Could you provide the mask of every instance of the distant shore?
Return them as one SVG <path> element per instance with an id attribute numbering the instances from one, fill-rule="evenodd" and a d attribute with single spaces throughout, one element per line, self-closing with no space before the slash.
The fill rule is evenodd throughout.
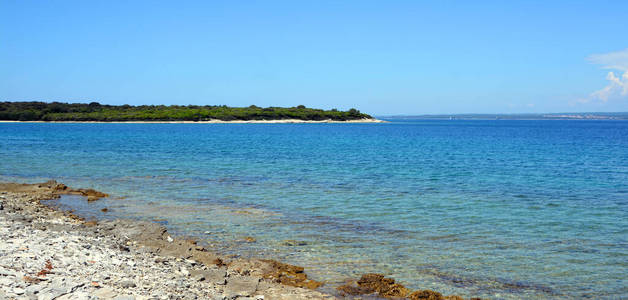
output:
<path id="1" fill-rule="evenodd" d="M 0 123 L 115 123 L 148 124 L 204 124 L 310 124 L 333 123 L 386 123 L 387 121 L 372 118 L 370 119 L 364 119 L 340 121 L 328 119 L 326 120 L 311 120 L 289 119 L 267 120 L 235 120 L 231 121 L 215 120 L 193 121 L 24 121 L 4 120 L 0 120 Z"/>
<path id="2" fill-rule="evenodd" d="M 142 105 L 138 106 L 128 105 L 109 105 L 96 102 L 84 103 L 71 103 L 26 101 L 28 102 L 0 102 L 0 120 L 29 121 L 61 121 L 80 122 L 84 121 L 105 122 L 137 122 L 184 123 L 188 122 L 219 123 L 318 123 L 341 122 L 374 122 L 375 120 L 372 116 L 361 112 L 354 108 L 344 111 L 336 109 L 322 109 L 310 108 L 300 105 L 293 107 L 268 107 L 264 108 L 253 105 L 246 107 L 231 107 L 224 105 L 189 105 L 185 106 L 177 105 Z"/>

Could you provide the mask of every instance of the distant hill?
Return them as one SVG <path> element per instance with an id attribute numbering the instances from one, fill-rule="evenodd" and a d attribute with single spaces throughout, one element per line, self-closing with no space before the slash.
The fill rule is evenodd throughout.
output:
<path id="1" fill-rule="evenodd" d="M 382 117 L 380 118 L 391 119 L 463 119 L 470 120 L 474 119 L 483 120 L 556 120 L 564 119 L 573 120 L 628 120 L 628 112 L 589 112 L 585 113 L 557 113 L 535 114 L 462 114 L 440 115 L 410 115 Z"/>
<path id="2" fill-rule="evenodd" d="M 223 121 L 276 120 L 294 119 L 308 121 L 320 121 L 324 120 L 343 121 L 366 119 L 373 119 L 370 115 L 362 113 L 358 110 L 352 109 L 345 111 L 308 108 L 302 105 L 295 107 L 271 107 L 263 108 L 255 106 L 243 107 L 213 106 L 208 105 L 204 106 L 191 105 L 185 106 L 173 105 L 169 106 L 161 105 L 145 105 L 139 106 L 123 105 L 119 106 L 109 105 L 103 105 L 96 102 L 88 103 L 66 103 L 54 102 L 50 103 L 42 102 L 0 102 L 0 120 L 31 121 L 147 121 L 198 121 L 219 120 Z"/>

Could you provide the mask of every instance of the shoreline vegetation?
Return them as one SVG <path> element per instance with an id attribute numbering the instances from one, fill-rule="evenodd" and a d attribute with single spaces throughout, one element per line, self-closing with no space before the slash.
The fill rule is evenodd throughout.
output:
<path id="1" fill-rule="evenodd" d="M 0 247 L 0 298 L 26 297 L 44 299 L 83 299 L 90 295 L 105 299 L 120 297 L 131 299 L 173 298 L 246 299 L 361 299 L 365 296 L 371 299 L 383 298 L 398 299 L 463 300 L 458 296 L 446 296 L 431 290 L 412 291 L 381 274 L 364 274 L 359 280 L 349 280 L 346 284 L 335 289 L 336 295 L 316 291 L 323 283 L 308 278 L 303 268 L 269 259 L 245 259 L 234 256 L 222 257 L 198 245 L 195 241 L 171 235 L 165 227 L 155 222 L 127 220 L 86 220 L 68 211 L 62 211 L 47 202 L 67 194 L 83 196 L 86 201 L 94 201 L 110 195 L 91 189 L 73 189 L 53 180 L 40 184 L 0 183 L 0 238 L 3 242 Z"/>
<path id="2" fill-rule="evenodd" d="M 313 121 L 309 120 L 287 119 L 280 120 L 242 120 L 226 121 L 218 120 L 196 121 L 26 121 L 4 120 L 0 120 L 0 123 L 61 123 L 70 124 L 75 123 L 110 124 L 326 124 L 331 123 L 335 124 L 344 123 L 386 123 L 386 121 L 375 119 L 364 119 L 340 121 L 329 120 Z"/>
<path id="3" fill-rule="evenodd" d="M 312 123 L 339 122 L 380 122 L 369 115 L 365 114 L 354 108 L 344 111 L 334 109 L 328 110 L 309 108 L 302 105 L 294 107 L 270 107 L 264 108 L 253 105 L 246 107 L 236 107 L 204 105 L 206 106 L 192 105 L 185 106 L 175 105 L 168 106 L 162 105 L 144 105 L 140 106 L 122 105 L 106 105 L 95 102 L 87 103 L 33 102 L 0 102 L 0 120 L 5 121 L 72 122 L 153 122 L 228 123 Z"/>

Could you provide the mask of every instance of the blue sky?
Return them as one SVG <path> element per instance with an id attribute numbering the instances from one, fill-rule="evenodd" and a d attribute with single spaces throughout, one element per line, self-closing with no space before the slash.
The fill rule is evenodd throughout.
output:
<path id="1" fill-rule="evenodd" d="M 372 114 L 505 113 L 585 111 L 628 111 L 628 1 L 208 1 L 50 1 L 0 0 L 0 101 L 20 101 L 29 100 L 75 102 L 96 101 L 109 104 L 222 104 L 233 106 L 297 106 L 346 109 L 353 107 Z"/>

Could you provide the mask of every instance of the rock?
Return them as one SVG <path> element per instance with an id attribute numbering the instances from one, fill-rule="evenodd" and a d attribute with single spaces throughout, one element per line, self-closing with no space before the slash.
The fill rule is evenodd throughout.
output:
<path id="1" fill-rule="evenodd" d="M 0 275 L 3 276 L 17 276 L 16 272 L 12 270 L 8 269 L 0 269 Z M 1 248 L 3 246 L 1 245 L 0 245 Z"/>
<path id="2" fill-rule="evenodd" d="M 50 300 L 55 299 L 67 293 L 66 291 L 60 289 L 48 287 L 41 290 L 38 294 L 38 299 L 41 300 Z"/>
<path id="3" fill-rule="evenodd" d="M 226 284 L 226 278 L 227 274 L 226 270 L 222 269 L 210 269 L 206 270 L 191 270 L 190 273 L 191 277 L 195 278 L 199 281 L 204 281 L 216 284 L 222 285 Z"/>
<path id="4" fill-rule="evenodd" d="M 135 296 L 129 295 L 125 295 L 121 296 L 118 296 L 113 299 L 115 300 L 134 300 L 136 299 Z"/>
<path id="5" fill-rule="evenodd" d="M 97 191 L 93 189 L 80 189 L 76 190 L 73 190 L 69 192 L 71 193 L 78 194 L 84 196 L 86 196 L 88 201 L 94 201 L 98 200 L 102 198 L 108 197 L 108 195 L 104 193 Z"/>
<path id="6" fill-rule="evenodd" d="M 250 237 L 245 237 L 244 241 L 245 239 L 245 241 L 250 243 L 255 242 L 256 242 L 256 239 L 253 237 L 248 236 Z"/>
<path id="7" fill-rule="evenodd" d="M 22 288 L 17 287 L 13 289 L 13 293 L 17 295 L 21 295 L 25 293 L 26 291 L 26 290 Z"/>
<path id="8" fill-rule="evenodd" d="M 25 290 L 25 293 L 28 295 L 34 295 L 40 292 L 44 287 L 43 285 L 39 284 L 29 285 Z"/>
<path id="9" fill-rule="evenodd" d="M 224 291 L 227 297 L 230 298 L 243 297 L 250 296 L 256 292 L 260 279 L 256 277 L 238 276 L 239 277 L 230 277 L 227 282 Z"/>
<path id="10" fill-rule="evenodd" d="M 444 298 L 442 294 L 441 293 L 429 290 L 419 290 L 421 291 L 416 291 L 412 293 L 408 296 L 409 299 L 414 300 L 444 300 Z"/>
<path id="11" fill-rule="evenodd" d="M 134 281 L 130 280 L 123 280 L 119 282 L 119 285 L 123 288 L 131 288 L 136 287 L 136 285 Z"/>
<path id="12" fill-rule="evenodd" d="M 284 240 L 282 243 L 282 245 L 287 246 L 302 246 L 307 245 L 307 242 L 303 241 L 291 240 Z"/>
<path id="13" fill-rule="evenodd" d="M 368 289 L 357 286 L 352 283 L 348 283 L 335 288 L 344 296 L 353 296 L 366 294 L 373 293 L 373 291 L 368 290 Z"/>
<path id="14" fill-rule="evenodd" d="M 168 236 L 167 239 L 168 242 L 172 243 L 174 240 L 172 237 Z"/>
<path id="15" fill-rule="evenodd" d="M 275 282 L 291 286 L 311 289 L 315 289 L 321 286 L 322 283 L 307 278 L 303 267 L 283 263 L 273 260 L 259 260 L 267 265 L 260 268 L 263 269 L 263 278 L 269 279 Z"/>
<path id="16" fill-rule="evenodd" d="M 65 294 L 63 295 L 62 295 L 54 299 L 55 300 L 68 300 L 77 299 L 74 294 Z"/>
<path id="17" fill-rule="evenodd" d="M 376 293 L 383 297 L 404 297 L 410 293 L 410 290 L 399 284 L 395 283 L 395 280 L 391 278 L 387 278 L 381 274 L 370 273 L 362 276 L 357 282 L 357 286 L 351 284 L 347 284 L 339 287 L 336 289 L 347 295 L 355 295 Z"/>

